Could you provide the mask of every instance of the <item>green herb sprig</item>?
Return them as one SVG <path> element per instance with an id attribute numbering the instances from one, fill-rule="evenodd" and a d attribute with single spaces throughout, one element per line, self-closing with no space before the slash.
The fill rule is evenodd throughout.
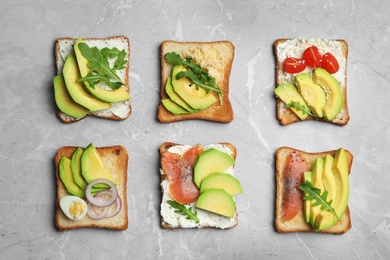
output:
<path id="1" fill-rule="evenodd" d="M 328 193 L 327 189 L 326 191 L 325 189 L 321 196 L 321 190 L 313 185 L 310 181 L 306 181 L 299 185 L 299 189 L 301 189 L 304 193 L 305 194 L 303 198 L 305 200 L 310 200 L 314 199 L 316 201 L 311 205 L 314 206 L 321 205 L 322 210 L 326 209 L 328 210 L 336 216 L 337 220 L 339 220 L 339 219 L 335 211 L 331 205 L 333 201 L 334 200 L 326 201 Z"/>
<path id="2" fill-rule="evenodd" d="M 116 48 L 108 49 L 110 48 L 104 48 L 100 50 L 96 47 L 90 47 L 85 43 L 81 43 L 78 45 L 82 54 L 88 61 L 87 65 L 90 69 L 89 73 L 84 77 L 77 80 L 78 82 L 87 81 L 93 89 L 97 83 L 104 82 L 108 86 L 113 89 L 117 89 L 124 84 L 121 80 L 119 76 L 117 75 L 116 70 L 124 69 L 127 62 L 125 59 L 126 53 L 124 50 L 120 51 Z M 108 58 L 112 59 L 116 58 L 115 63 L 111 69 Z"/>
<path id="3" fill-rule="evenodd" d="M 286 109 L 287 108 L 294 108 L 298 110 L 300 110 L 310 115 L 316 119 L 319 120 L 319 118 L 312 113 L 310 109 L 308 109 L 303 105 L 299 102 L 293 101 L 289 102 L 291 103 L 285 104 Z"/>
<path id="4" fill-rule="evenodd" d="M 192 57 L 187 57 L 184 59 L 178 54 L 174 52 L 171 52 L 164 55 L 167 62 L 173 65 L 182 65 L 188 70 L 177 73 L 177 80 L 185 77 L 189 77 L 196 87 L 201 87 L 206 90 L 207 94 L 211 89 L 221 95 L 222 91 L 216 84 L 214 78 L 210 76 L 207 72 L 194 62 Z"/>
<path id="5" fill-rule="evenodd" d="M 177 202 L 172 200 L 168 200 L 167 202 L 171 207 L 175 209 L 174 212 L 183 215 L 185 215 L 187 220 L 194 220 L 197 224 L 200 221 L 198 217 L 197 218 L 197 213 L 191 208 L 187 208 L 183 205 Z"/>

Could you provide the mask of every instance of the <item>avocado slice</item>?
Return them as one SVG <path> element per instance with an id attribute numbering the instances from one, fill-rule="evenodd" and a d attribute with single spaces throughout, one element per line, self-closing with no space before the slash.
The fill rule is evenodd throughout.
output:
<path id="1" fill-rule="evenodd" d="M 228 192 L 223 189 L 210 188 L 200 195 L 196 203 L 196 207 L 202 209 L 218 214 L 231 218 L 233 218 L 235 213 L 236 206 L 232 196 Z"/>
<path id="2" fill-rule="evenodd" d="M 310 213 L 312 201 L 310 200 L 304 200 L 303 202 L 303 206 L 305 219 L 307 223 L 310 223 Z M 309 182 L 311 183 L 312 181 L 312 172 L 308 171 L 309 172 L 304 172 L 304 182 L 308 181 Z M 306 195 L 305 193 L 304 196 Z"/>
<path id="3" fill-rule="evenodd" d="M 224 172 L 236 162 L 233 157 L 226 153 L 221 151 L 213 148 L 206 150 L 199 154 L 194 166 L 194 182 L 199 188 L 203 179 L 213 173 L 218 172 Z"/>
<path id="4" fill-rule="evenodd" d="M 182 78 L 177 80 L 177 74 L 182 71 L 186 71 L 185 67 L 181 65 L 174 65 L 172 73 L 172 85 L 174 90 L 188 105 L 194 109 L 204 109 L 210 106 L 214 103 L 217 102 L 217 98 L 213 95 L 211 91 L 207 93 L 204 89 L 200 87 L 196 87 L 194 83 L 187 77 Z"/>
<path id="5" fill-rule="evenodd" d="M 81 174 L 81 158 L 83 151 L 84 150 L 80 147 L 77 147 L 75 151 L 73 152 L 71 160 L 71 169 L 74 181 L 82 190 L 85 190 L 88 184 L 86 182 Z"/>
<path id="6" fill-rule="evenodd" d="M 323 108 L 326 102 L 325 92 L 320 85 L 314 84 L 313 80 L 309 74 L 305 73 L 302 73 L 295 76 L 294 83 L 308 106 L 313 113 L 317 118 L 323 118 Z"/>
<path id="7" fill-rule="evenodd" d="M 170 112 L 174 114 L 186 114 L 191 113 L 187 111 L 187 110 L 180 106 L 176 103 L 169 99 L 162 99 L 161 101 L 164 107 Z"/>
<path id="8" fill-rule="evenodd" d="M 189 112 L 196 112 L 197 110 L 190 107 L 173 89 L 171 77 L 168 77 L 165 87 L 165 90 L 170 100 L 171 100 L 175 103 Z"/>
<path id="9" fill-rule="evenodd" d="M 106 179 L 110 181 L 116 186 L 116 182 L 108 168 L 104 167 L 103 162 L 98 152 L 91 142 L 85 149 L 81 157 L 81 167 L 82 175 L 88 184 L 97 179 L 102 178 Z M 107 184 L 98 184 L 93 187 L 98 189 L 100 188 L 104 189 L 109 188 Z"/>
<path id="10" fill-rule="evenodd" d="M 82 198 L 85 198 L 85 193 L 74 181 L 73 176 L 71 170 L 71 160 L 63 156 L 62 156 L 59 163 L 59 176 L 66 189 L 69 194 Z"/>
<path id="11" fill-rule="evenodd" d="M 91 87 L 89 83 L 83 80 L 83 83 L 89 92 L 94 96 L 99 99 L 103 101 L 112 103 L 126 100 L 130 99 L 130 95 L 125 88 L 121 87 L 115 90 L 105 90 L 99 87 L 100 86 Z M 74 46 L 74 50 L 76 57 L 81 77 L 85 77 L 89 73 L 88 60 L 83 56 L 79 46 L 80 43 L 85 42 L 80 38 L 78 38 Z"/>
<path id="12" fill-rule="evenodd" d="M 74 117 L 78 119 L 83 117 L 90 112 L 89 111 L 89 110 L 75 102 L 71 97 L 65 85 L 65 83 L 62 75 L 56 75 L 53 80 L 55 96 L 55 100 L 58 107 L 62 112 L 70 116 Z"/>
<path id="13" fill-rule="evenodd" d="M 324 90 L 326 97 L 326 102 L 324 108 L 323 106 L 323 111 L 325 120 L 329 121 L 333 120 L 334 117 L 340 113 L 344 102 L 342 93 L 340 87 L 339 82 L 330 74 L 324 69 L 320 68 L 315 68 L 312 73 L 313 77 L 313 82 L 321 86 Z"/>
<path id="14" fill-rule="evenodd" d="M 323 163 L 323 159 L 318 157 L 314 162 L 314 163 L 311 170 L 312 172 L 312 183 L 316 188 L 320 189 L 320 193 L 322 194 L 324 190 L 323 183 L 322 183 Z M 318 206 L 311 206 L 310 210 L 310 214 L 309 223 L 313 226 L 316 219 L 322 210 L 320 205 L 316 205 Z M 311 204 L 315 203 L 311 200 Z"/>
<path id="15" fill-rule="evenodd" d="M 83 84 L 79 82 L 75 82 L 80 78 L 80 75 L 76 60 L 76 59 L 73 53 L 70 53 L 67 57 L 64 64 L 63 70 L 63 74 L 66 87 L 72 99 L 77 103 L 84 107 L 85 107 L 91 111 L 95 111 L 107 109 L 111 107 L 111 104 L 102 101 L 97 99 L 86 92 L 83 87 Z"/>
<path id="16" fill-rule="evenodd" d="M 276 88 L 274 90 L 275 95 L 280 99 L 281 99 L 284 104 L 289 104 L 293 101 L 299 103 L 303 106 L 309 111 L 310 110 L 302 96 L 298 91 L 294 84 L 284 83 L 282 84 L 281 84 Z M 305 118 L 309 115 L 307 113 L 301 110 L 291 107 L 290 109 L 302 120 L 307 119 Z"/>
<path id="17" fill-rule="evenodd" d="M 217 188 L 226 190 L 232 196 L 243 192 L 240 182 L 240 181 L 233 176 L 229 174 L 225 173 L 220 173 L 216 172 L 211 174 L 203 179 L 202 183 L 201 181 L 200 194 L 201 194 L 207 190 L 213 188 Z"/>
<path id="18" fill-rule="evenodd" d="M 331 155 L 327 155 L 324 157 L 323 172 L 322 178 L 324 189 L 328 191 L 327 200 L 327 201 L 334 200 L 334 199 L 336 195 L 336 183 L 334 174 L 332 169 L 333 167 L 334 159 Z"/>
<path id="19" fill-rule="evenodd" d="M 331 207 L 335 210 L 337 217 L 332 213 L 326 210 L 325 210 L 319 214 L 315 222 L 315 228 L 318 230 L 322 230 L 328 228 L 332 226 L 339 221 L 345 212 L 348 204 L 349 194 L 349 179 L 348 160 L 348 156 L 346 152 L 342 147 L 336 151 L 332 168 L 334 175 L 336 186 L 336 194 Z"/>

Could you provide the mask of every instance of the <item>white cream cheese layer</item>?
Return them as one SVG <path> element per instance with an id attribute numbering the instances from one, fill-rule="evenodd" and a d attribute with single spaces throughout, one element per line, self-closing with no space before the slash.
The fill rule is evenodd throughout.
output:
<path id="1" fill-rule="evenodd" d="M 126 53 L 130 53 L 128 45 L 126 41 L 120 38 L 112 38 L 114 39 L 104 40 L 95 39 L 89 40 L 83 40 L 89 47 L 96 47 L 100 50 L 106 47 L 108 48 L 112 48 L 116 47 L 119 51 L 125 49 Z M 112 107 L 110 109 L 95 111 L 94 114 L 104 116 L 110 116 L 111 113 L 121 118 L 125 118 L 128 114 L 130 109 L 130 100 L 123 101 L 112 103 Z M 61 74 L 65 60 L 68 55 L 73 49 L 74 43 L 75 45 L 75 40 L 68 39 L 70 40 L 65 40 L 59 41 L 59 48 L 60 56 L 57 62 L 57 74 Z M 122 82 L 126 79 L 126 69 L 122 69 L 124 70 L 116 71 Z M 104 89 L 108 89 L 108 87 L 102 85 L 98 85 Z M 114 62 L 113 60 L 109 60 L 111 67 Z"/>
<path id="2" fill-rule="evenodd" d="M 346 69 L 347 63 L 346 59 L 343 54 L 343 49 L 341 43 L 335 40 L 313 39 L 307 39 L 300 37 L 297 38 L 291 39 L 285 41 L 281 43 L 277 47 L 278 57 L 278 61 L 281 65 L 287 57 L 301 58 L 304 52 L 308 47 L 313 46 L 317 47 L 321 55 L 322 55 L 328 52 L 332 54 L 336 58 L 338 62 L 340 67 L 338 71 L 331 75 L 336 78 L 341 86 L 345 86 Z M 292 83 L 296 74 L 290 74 L 283 71 L 280 77 L 282 83 Z M 311 74 L 312 68 L 306 67 L 306 69 L 299 73 L 306 73 Z"/>
<path id="3" fill-rule="evenodd" d="M 232 226 L 235 220 L 234 218 L 229 218 L 194 207 L 196 202 L 185 206 L 191 207 L 195 210 L 200 221 L 199 223 L 194 222 L 196 221 L 186 219 L 186 216 L 179 214 L 175 213 L 171 206 L 167 202 L 168 200 L 172 200 L 168 190 L 169 183 L 168 180 L 164 180 L 161 184 L 162 191 L 163 193 L 160 213 L 166 223 L 173 227 L 192 228 L 206 226 L 219 228 L 223 229 L 228 228 Z M 182 155 L 193 146 L 186 145 L 178 145 L 169 148 L 168 151 L 176 154 Z M 207 145 L 202 147 L 206 150 L 212 148 L 214 148 L 224 152 L 230 155 L 234 154 L 227 146 L 220 144 L 214 144 L 212 145 Z M 234 171 L 233 167 L 229 167 L 226 172 L 229 174 L 234 175 Z M 161 168 L 160 170 L 161 175 L 165 174 Z"/>

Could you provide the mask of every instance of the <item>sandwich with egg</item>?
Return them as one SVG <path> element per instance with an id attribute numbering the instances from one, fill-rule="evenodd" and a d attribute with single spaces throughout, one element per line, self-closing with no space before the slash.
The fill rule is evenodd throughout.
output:
<path id="1" fill-rule="evenodd" d="M 127 197 L 127 180 L 128 154 L 124 146 L 96 147 L 91 143 L 86 147 L 66 146 L 59 149 L 56 154 L 54 160 L 57 192 L 55 214 L 55 227 L 60 231 L 83 228 L 102 228 L 116 230 L 125 230 L 128 226 Z"/>

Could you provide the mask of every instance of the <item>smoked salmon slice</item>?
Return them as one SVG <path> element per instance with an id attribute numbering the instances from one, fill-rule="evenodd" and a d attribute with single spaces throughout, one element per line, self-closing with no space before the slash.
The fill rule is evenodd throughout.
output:
<path id="1" fill-rule="evenodd" d="M 204 151 L 204 148 L 199 144 L 197 144 L 191 148 L 184 153 L 183 156 L 183 157 L 188 163 L 191 167 L 192 168 L 194 168 L 195 163 L 199 154 Z"/>
<path id="2" fill-rule="evenodd" d="M 169 191 L 172 198 L 176 201 L 182 204 L 188 204 L 196 201 L 199 195 L 199 190 L 197 186 L 193 181 L 193 170 L 189 163 L 181 156 L 179 154 L 173 153 L 167 151 L 162 154 L 161 160 L 161 166 L 163 170 L 166 174 L 169 181 Z"/>
<path id="3" fill-rule="evenodd" d="M 284 169 L 283 174 L 283 179 L 284 187 L 282 205 L 282 220 L 286 221 L 290 220 L 295 217 L 298 213 L 303 207 L 303 203 L 302 192 L 299 187 L 303 180 L 304 172 L 308 170 L 308 168 L 305 160 L 298 152 L 293 152 L 288 155 Z"/>

